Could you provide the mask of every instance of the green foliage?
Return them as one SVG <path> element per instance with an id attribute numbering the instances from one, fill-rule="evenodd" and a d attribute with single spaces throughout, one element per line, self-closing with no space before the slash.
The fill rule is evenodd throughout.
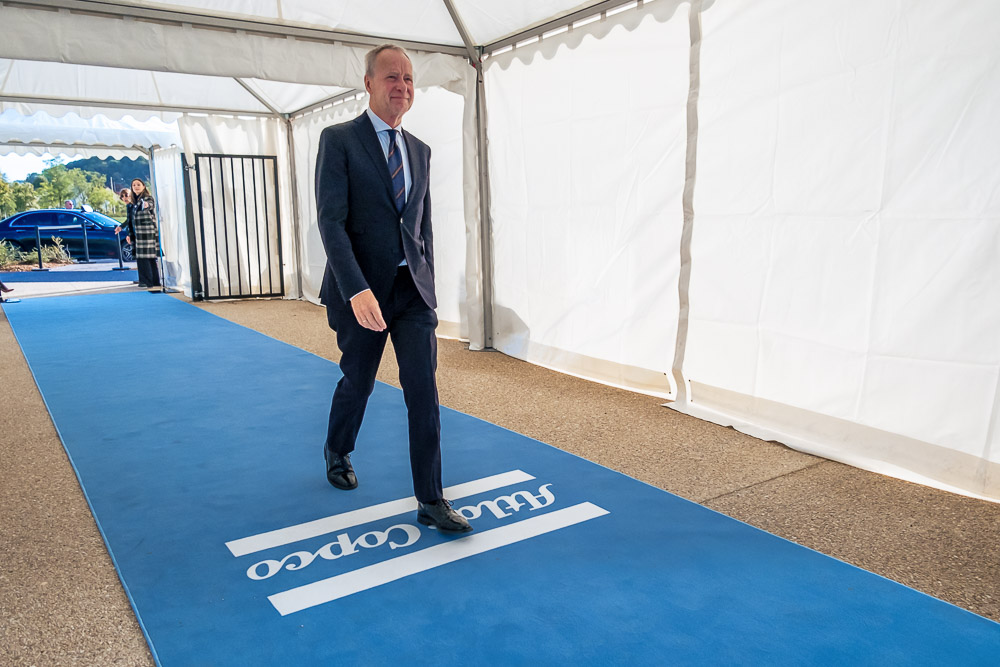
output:
<path id="1" fill-rule="evenodd" d="M 11 214 L 18 212 L 35 209 L 39 208 L 39 198 L 34 188 L 30 183 L 20 182 L 11 183 L 13 202 L 13 209 Z"/>
<path id="2" fill-rule="evenodd" d="M 5 241 L 0 241 L 0 270 L 17 265 L 37 265 L 38 261 L 37 248 L 27 252 L 22 251 Z M 62 238 L 52 237 L 52 245 L 42 244 L 42 264 L 67 264 L 73 261 L 63 246 Z"/>
<path id="3" fill-rule="evenodd" d="M 125 205 L 118 199 L 117 194 L 105 186 L 105 178 L 99 173 L 70 168 L 65 165 L 53 164 L 40 174 L 33 174 L 28 181 L 9 183 L 4 179 L 0 179 L 0 218 L 9 216 L 15 213 L 38 208 L 62 208 L 65 201 L 70 199 L 77 208 L 83 204 L 88 204 L 96 210 L 114 217 L 125 216 Z"/>
<path id="4" fill-rule="evenodd" d="M 0 219 L 14 212 L 14 204 L 13 189 L 10 183 L 7 181 L 5 176 L 0 175 Z"/>
<path id="5" fill-rule="evenodd" d="M 93 172 L 87 172 L 76 169 L 68 169 L 65 165 L 57 164 L 46 168 L 42 173 L 42 179 L 40 184 L 35 186 L 39 193 L 39 200 L 42 208 L 57 208 L 62 207 L 64 201 L 71 200 L 75 202 L 82 201 L 91 188 L 93 180 L 102 181 L 101 175 Z"/>
<path id="6" fill-rule="evenodd" d="M 22 261 L 23 253 L 6 241 L 0 241 L 0 269 L 4 269 L 10 266 L 18 264 Z"/>
<path id="7" fill-rule="evenodd" d="M 96 210 L 111 216 L 120 215 L 125 215 L 125 206 L 114 192 L 96 181 L 91 181 L 91 186 L 85 197 L 87 202 Z"/>
<path id="8" fill-rule="evenodd" d="M 136 159 L 124 158 L 119 159 L 91 157 L 70 162 L 66 166 L 71 169 L 76 168 L 86 171 L 100 173 L 103 177 L 103 184 L 114 191 L 128 186 L 134 178 L 139 178 L 145 181 L 149 181 L 149 164 L 146 158 L 140 157 Z M 91 206 L 98 207 L 91 202 Z"/>
<path id="9" fill-rule="evenodd" d="M 21 211 L 31 208 L 37 208 L 37 196 L 32 185 L 21 182 L 9 183 L 5 176 L 0 175 L 0 219 Z"/>

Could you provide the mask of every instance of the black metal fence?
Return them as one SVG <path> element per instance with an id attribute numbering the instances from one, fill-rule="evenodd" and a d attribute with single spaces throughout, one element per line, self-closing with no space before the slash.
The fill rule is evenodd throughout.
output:
<path id="1" fill-rule="evenodd" d="M 195 193 L 197 200 L 199 232 L 196 236 L 199 271 L 192 271 L 192 283 L 196 298 L 221 299 L 284 296 L 284 288 L 276 157 L 214 154 L 195 154 Z"/>

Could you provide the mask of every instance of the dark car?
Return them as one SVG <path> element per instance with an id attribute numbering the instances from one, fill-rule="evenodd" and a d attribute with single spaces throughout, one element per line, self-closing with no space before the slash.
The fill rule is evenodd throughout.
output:
<path id="1" fill-rule="evenodd" d="M 118 246 L 121 245 L 123 259 L 129 261 L 133 259 L 131 244 L 126 242 L 126 234 L 124 230 L 116 237 L 114 230 L 121 223 L 101 213 L 66 209 L 41 209 L 16 214 L 0 221 L 0 241 L 6 241 L 18 249 L 27 252 L 34 250 L 37 244 L 36 227 L 53 227 L 57 229 L 40 229 L 42 245 L 51 245 L 53 237 L 61 239 L 64 247 L 73 259 L 85 259 L 82 225 L 86 225 L 87 240 L 90 258 L 118 258 Z"/>

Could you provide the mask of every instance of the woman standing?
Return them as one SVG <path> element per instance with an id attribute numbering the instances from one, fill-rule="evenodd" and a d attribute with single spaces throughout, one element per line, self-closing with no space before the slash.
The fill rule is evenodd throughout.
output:
<path id="1" fill-rule="evenodd" d="M 155 202 L 146 185 L 141 179 L 136 178 L 131 182 L 132 214 L 131 219 L 135 236 L 133 244 L 133 255 L 136 259 L 139 279 L 139 287 L 155 287 L 160 286 L 160 279 L 156 261 L 159 246 L 155 208 Z"/>
<path id="2" fill-rule="evenodd" d="M 119 193 L 120 201 L 125 205 L 126 211 L 126 220 L 114 230 L 117 235 L 124 231 L 126 243 L 131 246 L 134 233 L 134 226 L 133 222 L 134 214 L 134 207 L 130 188 L 122 188 Z"/>

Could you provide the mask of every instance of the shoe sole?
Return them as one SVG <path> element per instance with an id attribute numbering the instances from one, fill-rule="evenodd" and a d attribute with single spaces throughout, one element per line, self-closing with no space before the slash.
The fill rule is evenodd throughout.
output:
<path id="1" fill-rule="evenodd" d="M 474 529 L 470 526 L 466 528 L 454 529 L 450 529 L 442 527 L 428 517 L 418 514 L 417 519 L 418 523 L 426 526 L 433 527 L 442 532 L 447 533 L 459 534 L 471 532 Z"/>
<path id="2" fill-rule="evenodd" d="M 349 486 L 345 485 L 341 485 L 334 482 L 328 478 L 328 482 L 334 487 L 341 490 L 353 490 L 358 488 L 358 483 Z"/>
<path id="3" fill-rule="evenodd" d="M 358 488 L 358 484 L 357 480 L 353 485 L 342 485 L 335 482 L 328 475 L 327 479 L 330 484 L 334 487 L 341 490 L 353 490 Z M 325 451 L 324 454 L 324 462 L 326 465 L 327 457 Z"/>

